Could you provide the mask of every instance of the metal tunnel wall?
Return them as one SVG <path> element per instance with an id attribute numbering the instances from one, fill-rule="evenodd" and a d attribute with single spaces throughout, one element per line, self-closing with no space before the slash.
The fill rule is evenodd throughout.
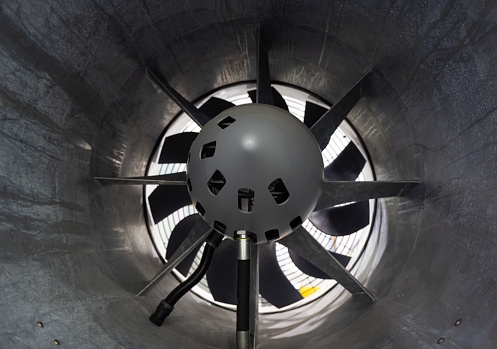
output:
<path id="1" fill-rule="evenodd" d="M 0 348 L 47 348 L 57 339 L 61 347 L 78 348 L 234 348 L 235 313 L 211 305 L 190 294 L 183 298 L 163 328 L 156 327 L 147 320 L 159 300 L 178 283 L 171 275 L 151 292 L 142 298 L 133 295 L 161 266 L 145 226 L 142 187 L 100 186 L 92 176 L 143 175 L 150 155 L 163 130 L 180 109 L 148 80 L 144 68 L 147 63 L 157 64 L 169 83 L 191 101 L 222 85 L 255 79 L 256 29 L 261 22 L 272 27 L 273 42 L 269 55 L 272 80 L 302 87 L 334 103 L 370 68 L 375 73 L 361 100 L 348 116 L 369 150 L 378 179 L 421 179 L 424 184 L 403 198 L 382 199 L 371 242 L 365 252 L 370 262 L 356 275 L 377 297 L 373 305 L 360 307 L 345 293 L 330 305 L 334 292 L 307 306 L 284 313 L 260 316 L 260 348 L 495 348 L 497 344 L 497 110 L 497 10 L 495 1 L 245 1 L 208 1 L 96 0 L 39 2 L 13 0 L 0 2 Z"/>

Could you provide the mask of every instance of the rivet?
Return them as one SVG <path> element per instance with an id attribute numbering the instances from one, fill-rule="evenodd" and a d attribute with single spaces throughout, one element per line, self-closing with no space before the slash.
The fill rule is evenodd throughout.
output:
<path id="1" fill-rule="evenodd" d="M 37 322 L 37 325 L 41 328 L 45 327 L 44 326 L 42 322 Z"/>
<path id="2" fill-rule="evenodd" d="M 55 345 L 60 345 L 60 341 L 56 339 L 53 340 L 53 341 Z"/>
<path id="3" fill-rule="evenodd" d="M 439 338 L 437 342 L 438 344 L 442 344 L 440 343 L 444 342 L 445 339 L 443 338 Z"/>
<path id="4" fill-rule="evenodd" d="M 457 320 L 456 321 L 454 325 L 456 326 L 459 326 L 461 324 L 462 320 L 463 319 L 459 319 Z"/>

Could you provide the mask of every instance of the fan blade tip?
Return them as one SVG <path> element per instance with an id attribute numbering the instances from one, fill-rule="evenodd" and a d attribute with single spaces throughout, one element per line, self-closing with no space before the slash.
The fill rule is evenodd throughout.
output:
<path id="1" fill-rule="evenodd" d="M 292 260 L 296 267 L 304 273 L 310 276 L 321 279 L 330 279 L 330 276 L 328 275 L 318 267 L 304 257 L 301 256 L 297 253 L 290 249 L 289 250 L 289 254 Z"/>
<path id="2" fill-rule="evenodd" d="M 352 258 L 352 257 L 334 252 L 330 251 L 328 252 L 344 267 L 346 267 L 349 263 Z"/>
<path id="3" fill-rule="evenodd" d="M 327 109 L 309 101 L 306 101 L 304 117 L 304 123 L 309 129 L 326 113 L 328 109 Z"/>
<path id="4" fill-rule="evenodd" d="M 265 267 L 260 269 L 260 286 L 259 288 L 261 296 L 277 308 L 282 308 L 303 299 L 302 295 L 300 293 L 290 282 L 281 269 L 276 258 L 275 243 L 267 243 L 260 246 L 259 256 L 260 258 L 260 265 Z"/>
<path id="5" fill-rule="evenodd" d="M 350 141 L 347 145 L 332 163 L 325 168 L 325 181 L 355 181 L 363 169 L 366 163 L 366 160 L 354 142 Z"/>
<path id="6" fill-rule="evenodd" d="M 370 219 L 369 200 L 366 200 L 342 206 L 330 207 L 315 211 L 309 217 L 310 222 L 318 229 L 325 234 L 333 236 L 343 236 L 352 234 L 367 226 Z"/>
<path id="7" fill-rule="evenodd" d="M 236 244 L 233 240 L 225 239 L 217 249 L 215 253 L 207 274 L 207 281 L 214 300 L 229 304 L 236 304 L 237 301 L 236 296 L 236 267 L 237 253 Z"/>
<path id="8" fill-rule="evenodd" d="M 288 105 L 282 95 L 273 87 L 272 86 L 273 101 L 275 106 L 276 106 L 287 111 L 289 111 Z"/>
<path id="9" fill-rule="evenodd" d="M 166 163 L 186 163 L 191 146 L 195 140 L 199 133 L 193 132 L 183 132 L 166 137 L 164 141 L 159 159 L 159 163 L 163 164 Z"/>
<path id="10" fill-rule="evenodd" d="M 214 96 L 208 99 L 199 109 L 211 118 L 213 118 L 220 114 L 222 112 L 226 110 L 235 106 L 236 105 L 224 99 L 219 98 Z"/>
<path id="11" fill-rule="evenodd" d="M 185 186 L 158 186 L 148 198 L 149 204 L 153 219 L 156 225 L 172 213 L 181 208 L 191 204 L 189 193 Z M 175 198 L 171 199 L 168 198 Z"/>

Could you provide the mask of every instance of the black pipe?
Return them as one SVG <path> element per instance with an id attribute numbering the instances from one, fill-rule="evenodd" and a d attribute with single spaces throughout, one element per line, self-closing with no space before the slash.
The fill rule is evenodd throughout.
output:
<path id="1" fill-rule="evenodd" d="M 236 349 L 249 349 L 251 346 L 250 331 L 250 296 L 251 268 L 251 247 L 252 241 L 250 236 L 244 231 L 239 231 L 236 238 L 238 243 L 237 284 L 237 293 L 236 334 Z"/>
<path id="2" fill-rule="evenodd" d="M 216 248 L 218 247 L 222 240 L 223 236 L 215 231 L 212 231 L 207 238 L 206 243 L 200 264 L 193 274 L 182 283 L 175 288 L 167 297 L 160 302 L 155 311 L 149 318 L 151 322 L 158 326 L 161 326 L 172 311 L 176 302 L 200 281 L 207 272 L 212 260 Z"/>
<path id="3" fill-rule="evenodd" d="M 237 328 L 236 326 L 237 331 L 249 331 L 249 317 L 250 295 L 250 260 L 238 260 L 237 277 Z"/>

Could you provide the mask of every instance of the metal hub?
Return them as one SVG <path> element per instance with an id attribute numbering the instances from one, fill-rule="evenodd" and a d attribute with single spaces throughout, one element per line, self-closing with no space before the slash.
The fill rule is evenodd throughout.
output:
<path id="1" fill-rule="evenodd" d="M 320 195 L 323 181 L 323 162 L 319 146 L 311 133 L 303 123 L 287 111 L 272 106 L 260 104 L 238 106 L 225 110 L 206 124 L 192 145 L 187 165 L 187 179 L 190 196 L 197 210 L 207 223 L 232 239 L 236 231 L 244 230 L 257 235 L 257 243 L 278 239 L 289 234 L 308 218 L 313 210 Z"/>

